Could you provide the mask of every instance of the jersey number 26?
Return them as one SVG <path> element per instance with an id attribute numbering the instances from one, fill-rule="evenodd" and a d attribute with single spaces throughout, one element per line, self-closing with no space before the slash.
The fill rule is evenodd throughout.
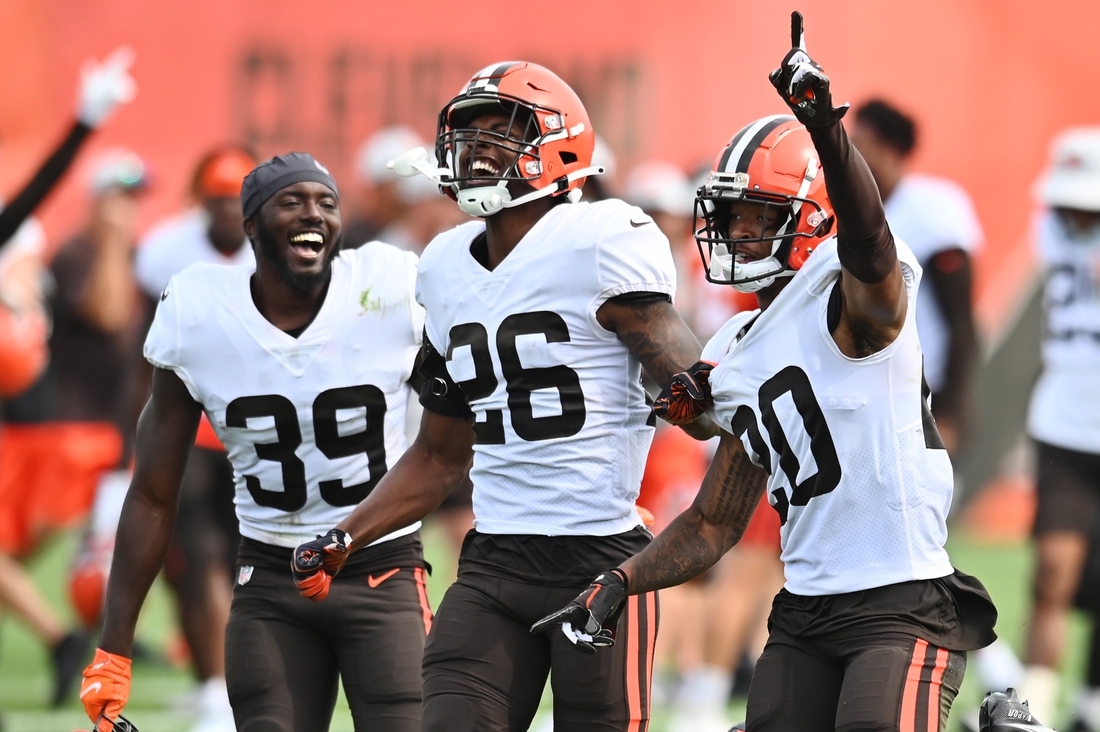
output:
<path id="1" fill-rule="evenodd" d="M 567 324 L 560 314 L 549 311 L 512 314 L 504 319 L 497 330 L 495 344 L 508 392 L 508 408 L 513 429 L 518 437 L 529 442 L 572 436 L 579 432 L 585 423 L 586 409 L 579 376 L 574 370 L 564 365 L 536 368 L 525 368 L 520 361 L 516 340 L 523 335 L 543 335 L 547 343 L 570 342 L 570 336 Z M 458 383 L 470 402 L 490 397 L 498 386 L 487 330 L 483 324 L 474 322 L 453 326 L 450 331 L 447 360 L 452 361 L 456 349 L 469 345 L 474 367 L 474 377 Z M 476 442 L 480 444 L 505 444 L 505 436 L 502 409 L 486 410 L 485 420 L 474 424 Z M 532 391 L 552 388 L 558 391 L 562 414 L 535 417 L 532 404 Z"/>

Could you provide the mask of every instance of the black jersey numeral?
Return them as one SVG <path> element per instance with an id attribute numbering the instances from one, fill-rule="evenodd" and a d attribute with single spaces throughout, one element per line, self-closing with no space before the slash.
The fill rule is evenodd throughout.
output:
<path id="1" fill-rule="evenodd" d="M 781 489 L 774 490 L 775 506 L 782 523 L 786 523 L 789 506 L 806 506 L 811 498 L 833 492 L 842 478 L 841 466 L 829 428 L 807 375 L 798 366 L 788 366 L 763 383 L 758 392 L 761 421 L 767 433 L 771 447 L 779 457 L 779 467 L 787 478 L 792 490 L 790 497 Z M 804 428 L 810 439 L 810 449 L 818 471 L 800 483 L 797 479 L 801 466 L 775 413 L 774 402 L 788 392 L 791 396 Z M 773 471 L 770 455 L 757 426 L 757 418 L 749 406 L 741 405 L 731 420 L 731 431 L 740 438 L 748 431 L 750 446 L 760 456 L 761 466 L 771 475 Z"/>
<path id="2" fill-rule="evenodd" d="M 370 479 L 360 484 L 345 486 L 340 478 L 318 482 L 322 500 L 333 506 L 354 506 L 363 500 L 387 471 L 384 435 L 384 419 L 387 407 L 385 396 L 381 389 L 372 385 L 328 389 L 319 395 L 313 403 L 313 415 L 316 445 L 323 454 L 330 459 L 349 457 L 360 454 L 367 454 Z M 337 409 L 365 408 L 367 428 L 360 432 L 342 436 L 338 432 Z"/>
<path id="3" fill-rule="evenodd" d="M 446 357 L 450 362 L 456 349 L 466 346 L 470 347 L 475 373 L 473 378 L 457 383 L 466 395 L 468 401 L 486 398 L 492 395 L 498 384 L 494 372 L 493 361 L 489 346 L 488 333 L 481 323 L 468 323 L 452 327 L 449 336 L 449 344 Z M 479 444 L 505 444 L 505 438 L 502 409 L 485 411 L 485 421 L 474 423 L 475 441 Z"/>
<path id="4" fill-rule="evenodd" d="M 374 385 L 357 386 L 329 389 L 318 395 L 313 404 L 313 424 L 317 449 L 330 460 L 364 454 L 368 455 L 369 481 L 346 487 L 340 479 L 319 482 L 321 499 L 333 506 L 354 506 L 368 495 L 386 472 L 385 433 L 386 400 L 383 391 Z M 281 463 L 283 491 L 262 488 L 258 476 L 244 475 L 249 494 L 258 505 L 288 512 L 298 511 L 305 506 L 307 499 L 306 467 L 295 451 L 302 443 L 301 430 L 295 407 L 288 398 L 278 395 L 238 397 L 227 406 L 226 421 L 228 427 L 247 428 L 247 419 L 270 417 L 274 419 L 278 442 L 254 444 L 259 459 Z M 345 435 L 339 435 L 337 410 L 365 408 L 366 428 L 361 432 Z"/>
<path id="5" fill-rule="evenodd" d="M 568 323 L 558 314 L 548 310 L 510 315 L 502 321 L 496 335 L 495 342 L 507 388 L 510 419 L 515 434 L 526 442 L 573 436 L 582 429 L 586 418 L 585 402 L 578 373 L 565 365 L 525 369 L 519 357 L 517 340 L 520 336 L 542 334 L 547 343 L 570 342 Z M 487 329 L 479 322 L 453 326 L 450 332 L 447 360 L 451 361 L 456 349 L 469 345 L 474 367 L 474 377 L 458 383 L 470 402 L 491 396 L 498 386 Z M 486 410 L 484 421 L 475 423 L 475 439 L 478 444 L 504 444 L 505 438 L 502 409 Z M 532 403 L 532 391 L 552 388 L 558 391 L 562 414 L 535 418 Z"/>
<path id="6" fill-rule="evenodd" d="M 307 498 L 305 467 L 294 451 L 302 444 L 301 432 L 294 405 L 288 398 L 279 395 L 241 396 L 227 405 L 226 422 L 229 427 L 247 428 L 247 420 L 251 418 L 273 417 L 278 441 L 274 443 L 258 443 L 254 446 L 259 459 L 281 463 L 284 490 L 280 492 L 262 488 L 258 476 L 244 475 L 248 490 L 256 504 L 288 512 L 298 511 L 305 505 Z"/>

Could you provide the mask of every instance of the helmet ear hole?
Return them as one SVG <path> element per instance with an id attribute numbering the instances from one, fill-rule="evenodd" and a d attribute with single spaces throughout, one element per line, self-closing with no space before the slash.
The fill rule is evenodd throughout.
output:
<path id="1" fill-rule="evenodd" d="M 575 153 L 567 151 L 559 151 L 559 156 L 564 166 L 565 165 L 569 165 L 578 162 L 578 157 Z"/>

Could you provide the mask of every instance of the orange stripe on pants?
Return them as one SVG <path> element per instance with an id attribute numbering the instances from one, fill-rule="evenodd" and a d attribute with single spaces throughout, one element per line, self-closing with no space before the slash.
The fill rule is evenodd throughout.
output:
<path id="1" fill-rule="evenodd" d="M 424 568 L 414 568 L 414 576 L 416 581 L 419 600 L 422 612 L 425 631 L 426 635 L 430 633 L 433 616 L 428 600 L 426 589 L 426 577 Z"/>
<path id="2" fill-rule="evenodd" d="M 900 717 L 900 732 L 915 732 L 916 712 L 916 706 L 920 680 L 925 660 L 928 643 L 922 639 L 917 639 L 907 672 L 903 694 Z"/>
<path id="3" fill-rule="evenodd" d="M 628 623 L 626 659 L 626 688 L 630 721 L 627 728 L 628 732 L 644 732 L 641 704 L 641 681 L 639 677 L 640 659 L 639 635 L 640 631 L 640 616 L 639 596 L 635 595 L 628 598 L 627 603 L 627 615 Z"/>

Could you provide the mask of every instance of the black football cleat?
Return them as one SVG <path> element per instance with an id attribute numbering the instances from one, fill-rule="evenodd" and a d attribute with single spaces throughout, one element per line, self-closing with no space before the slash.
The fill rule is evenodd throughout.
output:
<path id="1" fill-rule="evenodd" d="M 1003 692 L 991 692 L 987 694 L 979 710 L 979 732 L 1055 732 L 1052 728 L 1047 727 L 1033 717 L 1026 701 L 1021 703 L 1014 688 L 1010 688 Z"/>

